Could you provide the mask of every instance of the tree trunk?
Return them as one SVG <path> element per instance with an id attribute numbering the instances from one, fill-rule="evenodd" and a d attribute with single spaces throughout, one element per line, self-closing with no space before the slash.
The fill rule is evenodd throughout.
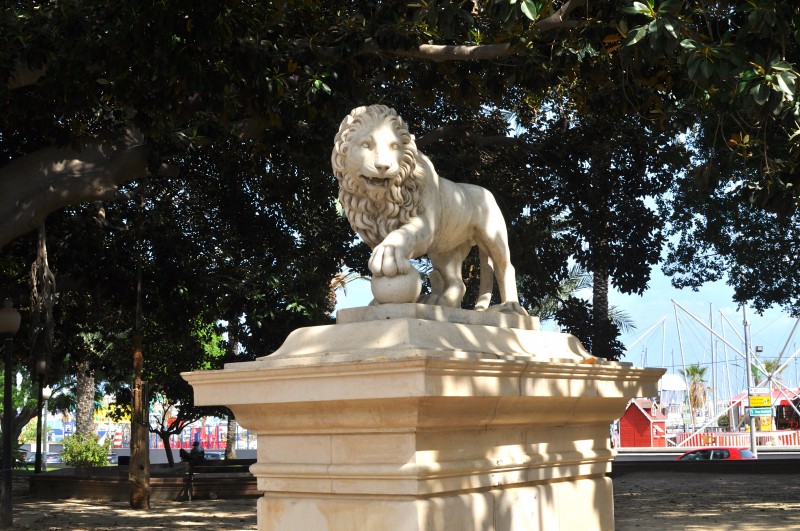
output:
<path id="1" fill-rule="evenodd" d="M 86 436 L 94 433 L 95 380 L 94 376 L 94 372 L 89 362 L 84 360 L 78 363 L 77 367 L 76 402 L 76 428 L 75 433 Z"/>
<path id="2" fill-rule="evenodd" d="M 131 424 L 131 455 L 129 468 L 130 506 L 134 509 L 150 509 L 150 498 L 149 479 L 150 475 L 149 456 L 149 430 L 143 422 L 144 412 L 144 385 L 141 377 L 143 357 L 142 350 L 142 337 L 138 332 L 134 338 L 134 368 L 135 374 L 133 388 L 133 398 Z"/>
<path id="3" fill-rule="evenodd" d="M 141 243 L 137 237 L 136 260 L 136 296 L 134 320 L 134 343 L 133 362 L 134 378 L 132 388 L 131 439 L 131 452 L 129 469 L 130 505 L 132 509 L 150 509 L 150 487 L 149 432 L 149 411 L 145 383 L 142 378 L 143 370 L 143 317 L 142 302 L 143 294 L 142 261 L 142 250 Z M 141 230 L 143 223 L 144 194 L 140 200 L 140 208 L 136 223 L 137 229 Z"/>
<path id="4" fill-rule="evenodd" d="M 43 408 L 43 385 L 42 378 L 39 378 L 36 386 L 37 388 L 37 409 L 41 414 L 37 416 L 36 437 L 36 455 L 34 465 L 34 474 L 37 474 L 41 472 L 42 457 L 42 448 L 43 422 L 46 422 L 47 417 L 47 413 Z"/>
<path id="5" fill-rule="evenodd" d="M 158 433 L 163 443 L 169 468 L 174 468 L 174 457 L 171 451 L 170 433 L 165 431 Z"/>
<path id="6" fill-rule="evenodd" d="M 592 301 L 592 318 L 593 322 L 592 331 L 592 355 L 609 359 L 612 355 L 609 342 L 611 336 L 611 321 L 609 317 L 609 301 L 608 297 L 609 285 L 609 275 L 607 266 L 603 265 L 596 266 L 593 272 Z"/>
<path id="7" fill-rule="evenodd" d="M 234 310 L 228 318 L 228 355 L 230 359 L 235 359 L 239 352 L 239 335 L 240 331 L 239 324 L 239 315 Z M 228 416 L 227 423 L 226 443 L 225 456 L 226 459 L 236 459 L 236 439 L 237 423 L 232 413 Z M 333 296 L 335 301 L 335 292 Z"/>
<path id="8" fill-rule="evenodd" d="M 237 459 L 236 446 L 236 432 L 238 424 L 233 415 L 229 415 L 227 422 L 226 447 L 225 454 L 225 459 Z"/>

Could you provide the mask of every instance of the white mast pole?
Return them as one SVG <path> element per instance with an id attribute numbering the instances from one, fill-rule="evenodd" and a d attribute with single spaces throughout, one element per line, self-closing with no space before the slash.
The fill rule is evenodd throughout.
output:
<path id="1" fill-rule="evenodd" d="M 744 344 L 747 372 L 748 391 L 747 395 L 749 400 L 751 387 L 754 387 L 753 380 L 753 376 L 751 368 L 750 339 L 750 326 L 746 316 L 746 306 L 742 304 L 745 346 Z M 749 415 L 750 439 L 751 451 L 757 458 L 757 447 L 755 429 L 755 418 L 753 415 Z"/>
<path id="2" fill-rule="evenodd" d="M 693 410 L 690 396 L 691 390 L 690 386 L 686 379 L 686 368 L 684 351 L 680 326 L 680 322 L 676 306 L 673 300 L 676 323 L 679 344 L 679 348 L 681 355 L 681 359 L 683 370 L 682 372 L 684 381 L 687 387 L 687 400 L 689 405 L 692 422 L 692 431 L 695 431 L 695 419 L 694 410 Z"/>
<path id="3" fill-rule="evenodd" d="M 711 350 L 712 384 L 712 392 L 713 396 L 712 409 L 712 416 L 716 417 L 717 409 L 717 397 L 718 389 L 717 382 L 715 346 L 713 333 L 710 334 Z M 709 326 L 713 329 L 713 308 L 712 303 L 709 303 Z"/>

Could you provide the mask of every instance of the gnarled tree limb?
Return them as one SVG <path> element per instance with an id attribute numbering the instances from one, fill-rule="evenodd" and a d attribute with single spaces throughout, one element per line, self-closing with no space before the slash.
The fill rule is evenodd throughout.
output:
<path id="1" fill-rule="evenodd" d="M 515 55 L 521 51 L 523 47 L 504 43 L 485 45 L 434 45 L 424 44 L 414 48 L 387 50 L 383 49 L 371 38 L 365 41 L 362 47 L 358 50 L 356 54 L 384 53 L 395 56 L 413 58 L 434 62 L 461 61 L 471 61 L 499 59 Z"/>
<path id="2" fill-rule="evenodd" d="M 85 146 L 79 153 L 67 148 L 45 148 L 13 160 L 0 169 L 0 219 L 5 220 L 0 226 L 0 248 L 17 237 L 38 227 L 49 213 L 66 206 L 88 201 L 116 199 L 120 185 L 144 174 L 147 168 L 147 147 L 142 144 L 138 134 L 131 132 L 121 141 L 116 143 L 99 141 Z"/>
<path id="3" fill-rule="evenodd" d="M 579 22 L 574 20 L 568 20 L 567 17 L 576 9 L 586 4 L 586 0 L 567 0 L 559 9 L 550 16 L 537 22 L 536 27 L 542 32 L 546 32 L 551 30 L 578 26 Z"/>
<path id="4" fill-rule="evenodd" d="M 464 138 L 475 146 L 480 147 L 504 145 L 507 146 L 522 146 L 527 145 L 522 139 L 503 135 L 487 136 L 478 135 L 466 130 L 458 124 L 449 124 L 432 130 L 417 138 L 415 142 L 418 148 L 423 148 L 434 143 L 438 140 L 446 138 Z"/>

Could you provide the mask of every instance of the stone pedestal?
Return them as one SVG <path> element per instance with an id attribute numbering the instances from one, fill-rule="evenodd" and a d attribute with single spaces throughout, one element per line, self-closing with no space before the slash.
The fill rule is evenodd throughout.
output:
<path id="1" fill-rule="evenodd" d="M 251 362 L 228 364 L 224 370 L 188 373 L 184 376 L 194 387 L 196 405 L 228 405 L 241 425 L 258 433 L 258 461 L 251 469 L 264 493 L 258 504 L 260 531 L 455 531 L 614 530 L 612 484 L 607 475 L 614 452 L 609 445 L 609 424 L 621 415 L 630 397 L 655 395 L 661 371 L 595 359 L 570 335 L 538 331 L 538 320 L 519 316 L 405 304 L 339 311 L 338 324 L 296 330 L 275 354 Z"/>

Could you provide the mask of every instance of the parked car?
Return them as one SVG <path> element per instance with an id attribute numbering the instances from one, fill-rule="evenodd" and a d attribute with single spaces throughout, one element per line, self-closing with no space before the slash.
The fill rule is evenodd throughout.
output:
<path id="1" fill-rule="evenodd" d="M 750 460 L 757 459 L 750 449 L 741 447 L 706 447 L 688 451 L 675 459 L 679 461 L 692 461 L 715 460 Z"/>
<path id="2" fill-rule="evenodd" d="M 51 464 L 58 464 L 62 463 L 60 453 L 49 452 L 46 459 L 46 463 Z M 35 463 L 36 454 L 35 450 L 30 452 L 28 452 L 25 458 L 25 462 L 29 464 Z"/>

